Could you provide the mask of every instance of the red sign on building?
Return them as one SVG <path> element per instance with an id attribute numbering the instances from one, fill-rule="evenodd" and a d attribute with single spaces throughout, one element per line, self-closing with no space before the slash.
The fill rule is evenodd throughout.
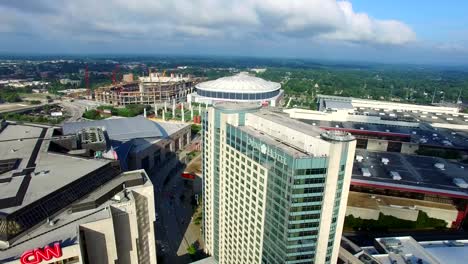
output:
<path id="1" fill-rule="evenodd" d="M 194 180 L 196 176 L 190 173 L 182 173 L 182 178 L 187 179 Z"/>
<path id="2" fill-rule="evenodd" d="M 37 249 L 27 251 L 23 253 L 20 260 L 21 264 L 37 264 L 42 262 L 43 261 L 47 261 L 52 259 L 53 258 L 58 258 L 62 257 L 62 252 L 61 248 L 60 243 L 56 243 L 52 246 L 54 247 L 46 246 L 43 249 L 39 248 L 35 248 Z"/>

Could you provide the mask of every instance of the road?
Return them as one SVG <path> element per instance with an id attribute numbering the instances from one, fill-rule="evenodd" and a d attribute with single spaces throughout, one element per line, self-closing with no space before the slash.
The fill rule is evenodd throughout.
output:
<path id="1" fill-rule="evenodd" d="M 66 111 L 70 116 L 70 118 L 66 121 L 71 122 L 77 121 L 81 120 L 82 116 L 85 111 L 85 108 L 78 105 L 74 103 L 65 101 L 58 103 L 67 110 Z"/>
<path id="2" fill-rule="evenodd" d="M 160 169 L 153 172 L 151 176 L 155 188 L 156 206 L 156 211 L 158 215 L 158 219 L 156 223 L 156 236 L 158 247 L 158 256 L 163 255 L 161 263 L 180 264 L 191 262 L 186 250 L 192 243 L 202 243 L 201 238 L 200 225 L 195 225 L 191 220 L 194 213 L 191 203 L 191 198 L 194 192 L 201 193 L 201 184 L 195 184 L 197 190 L 193 190 L 190 186 L 185 186 L 184 181 L 180 176 L 184 168 L 182 167 L 168 174 L 169 179 L 164 185 L 164 180 L 160 175 Z M 180 198 L 182 195 L 186 196 L 184 200 Z"/>
<path id="3" fill-rule="evenodd" d="M 72 102 L 68 101 L 63 101 L 59 102 L 60 105 L 64 107 L 71 117 L 67 120 L 69 122 L 80 121 L 82 118 L 83 113 L 88 109 L 93 109 L 100 105 L 101 104 L 93 101 L 85 100 L 76 100 Z"/>
<path id="4" fill-rule="evenodd" d="M 43 106 L 48 103 L 42 103 L 38 105 L 30 105 L 27 103 L 3 103 L 1 104 L 0 105 L 0 113 L 18 112 L 22 112 L 28 110 L 32 110 Z"/>

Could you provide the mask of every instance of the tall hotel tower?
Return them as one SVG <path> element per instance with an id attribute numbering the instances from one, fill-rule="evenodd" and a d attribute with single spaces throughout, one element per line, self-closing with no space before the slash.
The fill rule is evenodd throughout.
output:
<path id="1" fill-rule="evenodd" d="M 336 263 L 339 249 L 348 195 L 356 143 L 352 135 L 341 132 L 325 132 L 316 127 L 291 119 L 279 112 L 263 109 L 258 104 L 225 102 L 216 104 L 207 110 L 203 124 L 203 157 L 204 235 L 207 253 L 213 256 L 219 264 L 258 263 Z"/>

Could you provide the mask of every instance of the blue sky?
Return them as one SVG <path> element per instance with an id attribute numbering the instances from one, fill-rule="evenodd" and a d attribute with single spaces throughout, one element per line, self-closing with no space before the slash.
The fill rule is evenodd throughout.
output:
<path id="1" fill-rule="evenodd" d="M 407 1 L 401 0 L 385 1 L 356 0 L 352 2 L 355 10 L 359 12 L 366 12 L 376 17 L 383 19 L 395 19 L 403 21 L 411 27 L 418 35 L 421 39 L 430 41 L 441 42 L 452 39 L 452 41 L 468 41 L 468 18 L 467 14 L 468 6 L 468 1 L 460 0 L 438 1 L 429 1 L 415 0 Z"/>
<path id="2" fill-rule="evenodd" d="M 40 53 L 57 53 L 78 54 L 82 53 L 163 54 L 228 55 L 290 57 L 398 63 L 429 64 L 468 64 L 468 17 L 465 12 L 468 8 L 468 1 L 456 0 L 450 1 L 356 0 L 346 1 L 324 0 L 165 0 L 68 0 L 16 0 L 0 2 L 0 52 L 29 54 Z"/>

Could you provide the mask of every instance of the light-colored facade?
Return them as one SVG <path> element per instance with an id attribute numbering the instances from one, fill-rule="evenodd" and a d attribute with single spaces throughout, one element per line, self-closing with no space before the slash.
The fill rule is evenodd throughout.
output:
<path id="1" fill-rule="evenodd" d="M 120 263 L 131 264 L 146 263 L 153 264 L 157 263 L 156 256 L 156 248 L 154 232 L 155 211 L 153 187 L 144 170 L 139 170 L 125 173 L 104 185 L 81 200 L 73 204 L 68 208 L 64 208 L 63 212 L 51 217 L 49 222 L 39 225 L 28 231 L 28 236 L 20 238 L 7 248 L 0 251 L 0 263 L 11 264 L 42 263 Z M 24 258 L 28 251 L 42 248 L 57 242 L 61 253 L 48 260 L 45 258 L 39 259 L 34 255 Z M 109 200 L 103 198 L 109 196 Z M 121 191 L 115 192 L 118 188 Z"/>
<path id="2" fill-rule="evenodd" d="M 389 110 L 412 111 L 421 112 L 436 113 L 453 114 L 457 114 L 461 110 L 457 107 L 437 106 L 421 105 L 383 101 L 363 99 L 348 97 L 335 96 L 325 95 L 318 95 L 319 109 L 321 111 L 326 109 L 327 102 L 335 102 L 350 103 L 352 107 L 357 108 L 373 108 Z"/>
<path id="3" fill-rule="evenodd" d="M 220 264 L 231 263 L 336 263 L 338 254 L 352 169 L 355 146 L 355 139 L 347 133 L 333 132 L 323 132 L 312 126 L 291 119 L 283 114 L 261 109 L 259 104 L 247 103 L 219 103 L 208 109 L 203 124 L 204 235 L 207 253 L 213 256 Z"/>

